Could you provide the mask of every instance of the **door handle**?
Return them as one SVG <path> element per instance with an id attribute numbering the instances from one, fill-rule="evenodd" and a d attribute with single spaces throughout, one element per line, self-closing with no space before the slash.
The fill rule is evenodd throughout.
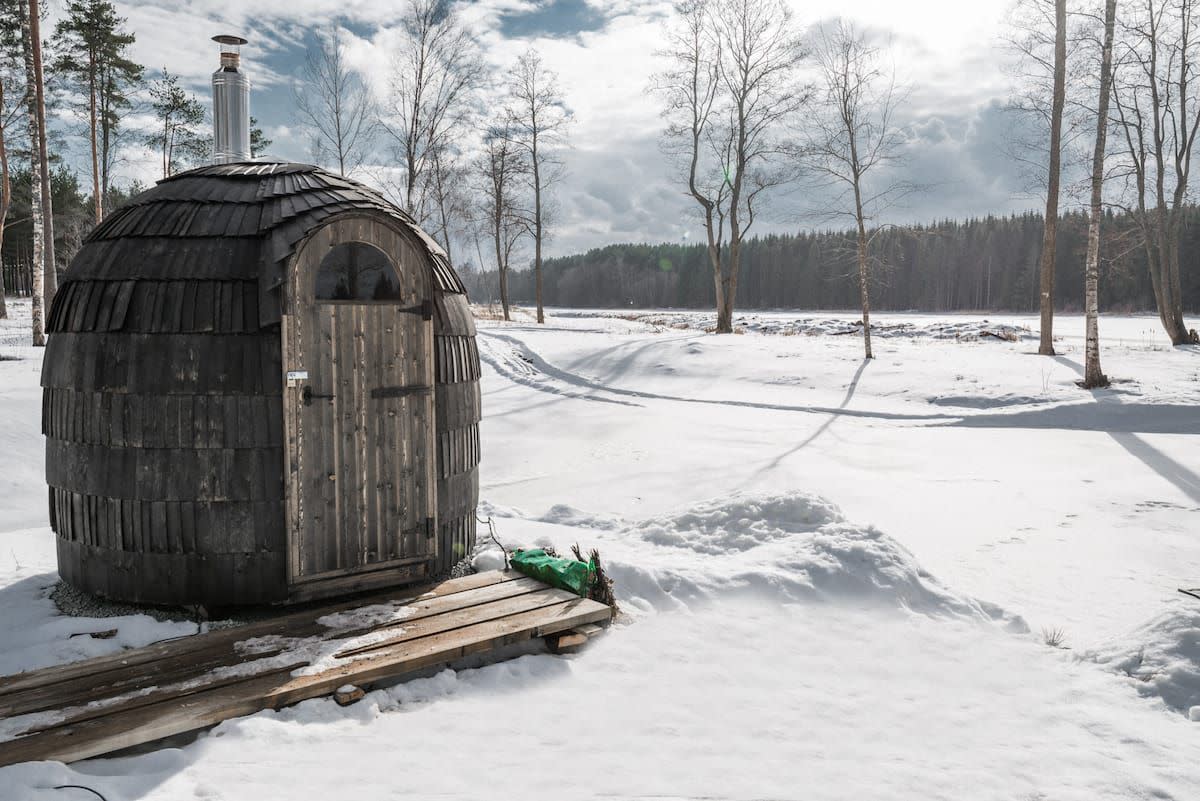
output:
<path id="1" fill-rule="evenodd" d="M 318 394 L 313 392 L 311 386 L 306 385 L 302 392 L 302 398 L 304 405 L 309 406 L 311 405 L 314 398 L 327 399 L 333 399 L 335 396 L 331 394 Z"/>

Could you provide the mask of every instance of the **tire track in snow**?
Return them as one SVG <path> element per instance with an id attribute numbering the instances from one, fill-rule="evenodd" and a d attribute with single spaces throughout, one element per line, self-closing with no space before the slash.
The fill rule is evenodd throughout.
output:
<path id="1" fill-rule="evenodd" d="M 806 405 L 791 405 L 751 401 L 693 398 L 661 394 L 616 387 L 592 380 L 552 365 L 517 337 L 479 329 L 478 334 L 484 345 L 480 350 L 481 358 L 509 380 L 548 393 L 581 399 L 635 406 L 642 405 L 628 401 L 598 397 L 593 394 L 585 394 L 554 384 L 560 382 L 579 389 L 638 399 L 739 407 L 775 411 L 785 411 L 884 420 L 941 423 L 963 420 L 963 415 L 934 414 L 929 415 L 886 412 Z"/>
<path id="2" fill-rule="evenodd" d="M 585 379 L 550 366 L 513 338 L 478 330 L 479 351 L 481 360 L 489 365 L 498 373 L 511 381 L 546 393 L 569 398 L 628 406 L 641 407 L 638 403 L 606 397 L 598 397 L 590 392 L 585 393 L 555 384 L 552 379 L 557 378 L 564 383 L 583 387 L 590 390 L 603 390 L 603 386 L 593 385 Z M 488 342 L 488 336 L 511 344 L 516 343 L 516 347 Z M 569 375 L 572 379 L 562 378 Z"/>
<path id="3" fill-rule="evenodd" d="M 1191 404 L 1096 403 L 1095 399 L 1079 403 L 1065 402 L 1048 403 L 1033 409 L 1021 408 L 983 414 L 923 414 L 861 410 L 839 407 L 781 404 L 764 402 L 683 397 L 615 387 L 559 368 L 549 363 L 517 337 L 481 330 L 478 335 L 504 343 L 481 347 L 481 357 L 511 381 L 548 393 L 587 400 L 637 406 L 643 404 L 595 396 L 597 392 L 628 398 L 828 415 L 833 419 L 840 417 L 910 422 L 949 427 L 1045 429 L 1104 432 L 1111 435 L 1143 433 L 1200 434 L 1200 412 Z M 589 390 L 588 394 L 566 388 L 555 382 Z"/>

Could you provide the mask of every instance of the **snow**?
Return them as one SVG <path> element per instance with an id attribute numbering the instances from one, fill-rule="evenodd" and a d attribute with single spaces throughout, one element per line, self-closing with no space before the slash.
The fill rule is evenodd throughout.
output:
<path id="1" fill-rule="evenodd" d="M 1159 698 L 1171 708 L 1187 714 L 1191 720 L 1196 720 L 1200 711 L 1196 703 L 1200 700 L 1200 608 L 1189 606 L 1165 612 L 1127 636 L 1104 644 L 1085 656 L 1128 677 L 1132 686 L 1143 695 Z"/>
<path id="2" fill-rule="evenodd" d="M 480 340 L 484 363 L 507 380 L 485 382 L 483 497 L 499 506 L 529 507 L 534 517 L 556 504 L 638 520 L 745 489 L 768 492 L 802 489 L 829 499 L 852 521 L 876 525 L 914 552 L 924 567 L 946 583 L 1025 617 L 1035 629 L 1061 626 L 1076 643 L 1095 643 L 1141 624 L 1174 601 L 1174 590 L 1200 574 L 1200 553 L 1195 546 L 1200 489 L 1195 435 L 1200 434 L 1200 354 L 1193 348 L 1170 349 L 1149 316 L 1103 318 L 1105 371 L 1120 383 L 1093 393 L 1076 386 L 1082 371 L 1082 318 L 1059 316 L 1060 357 L 1037 357 L 1033 343 L 905 339 L 880 343 L 875 361 L 863 363 L 860 342 L 852 337 L 725 336 L 664 332 L 623 319 L 553 318 L 548 330 L 531 325 L 483 326 Z M 992 321 L 1035 327 L 1034 317 L 993 317 Z M 913 323 L 933 323 L 937 318 L 902 315 Z"/>
<path id="3" fill-rule="evenodd" d="M 44 444 L 40 437 L 41 392 L 39 384 L 41 366 L 40 351 L 30 345 L 30 305 L 26 302 L 9 300 L 9 319 L 0 321 L 0 444 L 0 510 L 0 532 L 46 525 L 44 478 Z"/>
<path id="4" fill-rule="evenodd" d="M 732 497 L 701 502 L 678 513 L 629 522 L 610 517 L 600 518 L 597 532 L 582 532 L 517 517 L 497 517 L 498 526 L 514 541 L 552 544 L 565 553 L 564 532 L 599 548 L 607 572 L 615 580 L 624 611 L 641 613 L 687 608 L 732 597 L 754 597 L 770 604 L 822 601 L 985 620 L 1001 620 L 1015 631 L 1027 630 L 1024 622 L 982 602 L 955 594 L 922 569 L 903 546 L 876 529 L 846 522 L 838 509 L 819 497 L 803 493 L 764 494 L 740 493 Z M 494 515 L 521 515 L 519 511 L 492 509 Z M 487 553 L 499 553 L 495 546 L 485 542 L 480 547 Z M 565 517 L 578 526 L 583 516 L 577 513 Z"/>
<path id="5" fill-rule="evenodd" d="M 332 629 L 349 629 L 390 624 L 400 620 L 412 614 L 413 609 L 394 602 L 386 604 L 376 604 L 358 607 L 351 610 L 334 613 L 317 618 L 317 624 Z"/>
<path id="6" fill-rule="evenodd" d="M 526 652 L 503 664 L 455 669 L 381 690 L 344 709 L 328 698 L 223 723 L 206 733 L 151 752 L 66 766 L 43 762 L 0 769 L 0 799 L 63 799 L 57 784 L 84 784 L 117 799 L 344 797 L 351 782 L 355 798 L 672 798 L 963 799 L 1101 799 L 1200 798 L 1200 602 L 1174 590 L 1200 584 L 1200 350 L 1169 347 L 1151 316 L 1103 317 L 1104 368 L 1118 382 L 1104 392 L 1080 390 L 1082 319 L 1059 316 L 1059 358 L 1034 356 L 1037 320 L 1021 315 L 878 314 L 877 360 L 864 364 L 852 314 L 746 314 L 743 336 L 707 336 L 712 316 L 696 312 L 552 311 L 547 324 L 480 322 L 480 346 L 485 365 L 481 508 L 506 546 L 597 547 L 614 581 L 625 619 L 578 656 Z M 56 577 L 41 472 L 39 353 L 0 336 L 0 382 L 0 664 L 1 673 L 118 650 L 188 628 L 142 616 L 96 620 L 58 616 L 47 594 Z M 482 535 L 472 562 L 481 570 L 504 564 L 496 545 Z M 365 620 L 402 620 L 404 609 L 383 605 L 360 612 Z M 112 641 L 66 634 L 117 627 Z M 1060 648 L 1043 642 L 1050 629 L 1065 632 Z M 352 614 L 329 625 L 354 628 Z"/>
<path id="7" fill-rule="evenodd" d="M 993 323 L 987 319 L 952 321 L 914 321 L 885 317 L 873 323 L 871 336 L 888 339 L 898 337 L 948 339 L 963 341 L 976 341 L 989 338 L 1007 341 L 1035 338 L 1029 326 L 1004 323 Z M 849 335 L 862 332 L 862 319 L 842 317 L 819 317 L 748 313 L 735 316 L 735 328 L 740 334 L 749 332 L 793 336 Z M 621 319 L 645 324 L 657 329 L 697 330 L 708 331 L 716 328 L 716 315 L 691 312 L 630 312 L 592 311 L 579 313 L 559 312 L 561 317 L 582 316 Z"/>

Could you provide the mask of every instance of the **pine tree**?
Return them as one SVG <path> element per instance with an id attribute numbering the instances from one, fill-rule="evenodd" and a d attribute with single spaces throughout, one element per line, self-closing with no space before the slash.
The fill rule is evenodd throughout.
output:
<path id="1" fill-rule="evenodd" d="M 205 118 L 204 108 L 196 98 L 179 86 L 178 77 L 164 69 L 161 78 L 155 81 L 151 87 L 152 109 L 158 122 L 158 130 L 146 137 L 146 144 L 160 151 L 164 178 L 169 177 L 182 165 L 194 163 L 205 158 L 210 150 L 209 139 L 198 130 Z"/>
<path id="2" fill-rule="evenodd" d="M 250 140 L 251 158 L 254 159 L 260 156 L 271 147 L 274 141 L 266 137 L 256 118 L 252 116 L 250 118 Z"/>
<path id="3" fill-rule="evenodd" d="M 128 58 L 125 53 L 135 40 L 135 36 L 122 30 L 125 20 L 119 17 L 113 4 L 104 0 L 74 0 L 67 5 L 67 16 L 56 25 L 54 46 L 58 54 L 53 65 L 58 77 L 65 81 L 72 95 L 85 98 L 80 107 L 88 118 L 94 207 L 96 223 L 102 219 L 109 188 L 109 175 L 114 156 L 121 117 L 132 105 L 127 90 L 141 81 L 143 68 Z"/>
<path id="4" fill-rule="evenodd" d="M 12 187 L 9 143 L 16 132 L 22 108 L 21 97 L 17 90 L 24 91 L 24 87 L 17 79 L 21 69 L 22 56 L 20 18 L 16 6 L 21 0 L 0 0 L 0 254 L 2 254 L 6 222 L 12 203 Z M 2 256 L 0 256 L 0 320 L 8 317 L 5 296 L 6 290 L 2 265 Z"/>

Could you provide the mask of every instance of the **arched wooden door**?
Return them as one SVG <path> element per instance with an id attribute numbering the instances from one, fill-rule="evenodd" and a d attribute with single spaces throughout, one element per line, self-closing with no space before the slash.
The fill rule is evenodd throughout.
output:
<path id="1" fill-rule="evenodd" d="M 437 554 L 433 340 L 431 278 L 424 257 L 407 239 L 384 223 L 362 217 L 337 220 L 314 232 L 299 249 L 290 273 L 288 313 L 283 320 L 284 407 L 287 429 L 287 490 L 290 540 L 289 583 L 293 599 L 398 582 L 421 577 Z"/>

